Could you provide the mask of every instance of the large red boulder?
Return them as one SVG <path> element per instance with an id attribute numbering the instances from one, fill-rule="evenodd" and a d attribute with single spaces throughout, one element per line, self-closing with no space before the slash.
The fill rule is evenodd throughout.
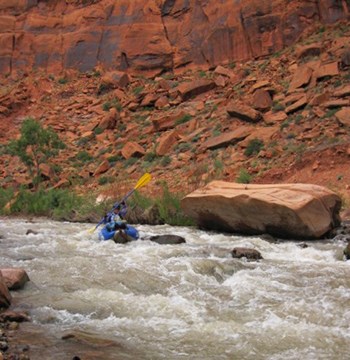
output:
<path id="1" fill-rule="evenodd" d="M 314 239 L 321 238 L 334 227 L 339 226 L 340 220 L 339 212 L 341 205 L 341 200 L 338 195 L 324 187 L 308 184 L 281 184 L 271 185 L 251 184 L 247 185 L 220 181 L 213 181 L 205 187 L 197 190 L 185 197 L 181 203 L 182 207 L 186 214 L 197 221 L 198 225 L 203 228 L 247 234 L 261 234 L 266 233 L 284 238 L 305 239 Z"/>

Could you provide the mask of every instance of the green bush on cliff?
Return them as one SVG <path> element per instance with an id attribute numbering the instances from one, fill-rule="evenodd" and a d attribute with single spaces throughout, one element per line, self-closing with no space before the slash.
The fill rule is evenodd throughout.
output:
<path id="1" fill-rule="evenodd" d="M 249 157 L 249 156 L 257 154 L 264 148 L 264 144 L 262 140 L 258 139 L 252 139 L 248 144 L 244 152 L 245 155 Z"/>
<path id="2" fill-rule="evenodd" d="M 22 163 L 26 166 L 34 184 L 37 188 L 41 180 L 41 172 L 40 165 L 47 163 L 49 159 L 57 155 L 60 149 L 64 149 L 65 145 L 59 138 L 57 134 L 51 129 L 44 129 L 41 124 L 32 118 L 26 118 L 22 124 L 19 139 L 10 141 L 7 147 L 8 153 L 14 156 L 18 156 Z"/>

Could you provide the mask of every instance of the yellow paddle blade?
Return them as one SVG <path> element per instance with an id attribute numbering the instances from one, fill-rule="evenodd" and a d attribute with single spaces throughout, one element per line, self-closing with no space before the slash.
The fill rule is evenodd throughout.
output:
<path id="1" fill-rule="evenodd" d="M 140 188 L 141 187 L 145 186 L 151 179 L 152 178 L 150 174 L 149 173 L 145 173 L 138 181 L 135 187 L 134 188 L 135 190 Z"/>
<path id="2" fill-rule="evenodd" d="M 93 227 L 87 230 L 89 234 L 93 234 L 96 228 L 96 226 Z"/>

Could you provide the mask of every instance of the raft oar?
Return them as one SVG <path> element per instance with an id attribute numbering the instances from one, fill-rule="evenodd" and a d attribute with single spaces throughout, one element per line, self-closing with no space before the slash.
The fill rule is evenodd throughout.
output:
<path id="1" fill-rule="evenodd" d="M 121 201 L 115 203 L 112 208 L 111 212 L 127 199 L 129 197 L 134 193 L 134 191 L 144 186 L 151 180 L 151 176 L 149 173 L 145 173 L 138 181 L 133 189 L 128 192 Z M 87 231 L 91 234 L 104 222 L 104 216 L 97 225 Z"/>

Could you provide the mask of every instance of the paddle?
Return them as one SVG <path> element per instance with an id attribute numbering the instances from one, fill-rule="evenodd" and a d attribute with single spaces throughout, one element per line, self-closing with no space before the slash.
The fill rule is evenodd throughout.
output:
<path id="1" fill-rule="evenodd" d="M 131 190 L 125 195 L 121 201 L 117 202 L 114 204 L 110 213 L 115 209 L 122 203 L 128 199 L 134 192 L 136 190 L 144 186 L 151 180 L 151 176 L 149 173 L 145 173 L 138 181 L 132 190 Z M 91 234 L 104 222 L 104 216 L 97 225 L 87 231 Z"/>

